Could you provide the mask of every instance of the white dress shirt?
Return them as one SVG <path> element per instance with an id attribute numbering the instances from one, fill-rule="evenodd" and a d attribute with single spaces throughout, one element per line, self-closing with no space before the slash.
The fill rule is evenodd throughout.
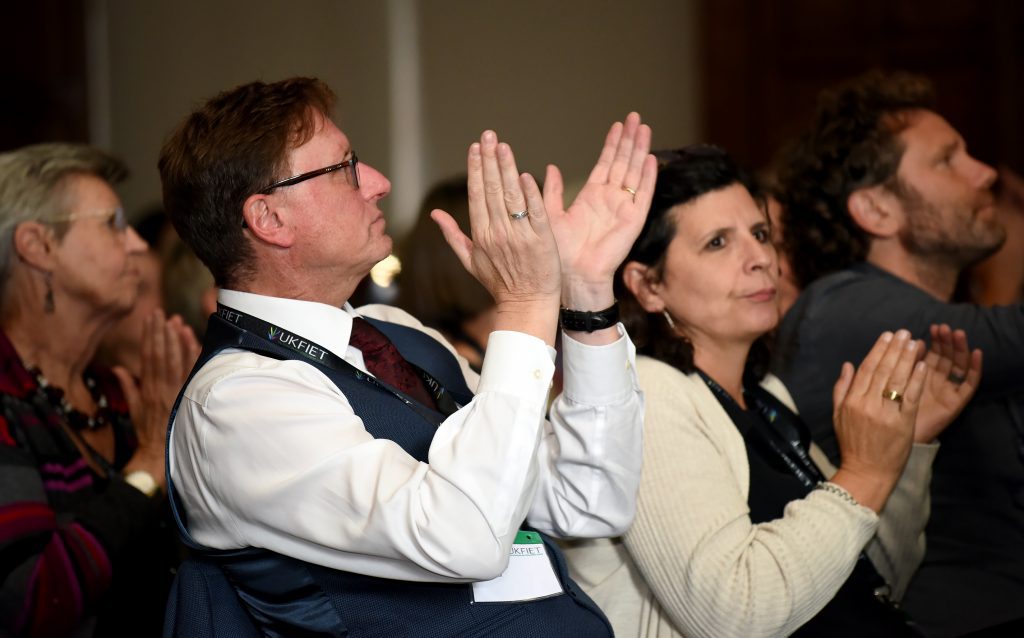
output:
<path id="1" fill-rule="evenodd" d="M 535 337 L 505 330 L 492 333 L 480 377 L 459 358 L 474 399 L 439 425 L 430 445 L 427 464 L 416 461 L 392 440 L 372 438 L 336 384 L 313 366 L 298 360 L 277 360 L 243 350 L 227 349 L 208 362 L 188 384 L 175 419 L 169 452 L 171 477 L 186 509 L 190 533 L 200 543 L 215 548 L 258 547 L 341 570 L 401 580 L 446 582 L 495 578 L 504 570 L 516 532 L 525 518 L 538 530 L 560 537 L 610 537 L 624 532 L 633 518 L 641 464 L 643 402 L 634 368 L 635 350 L 620 325 L 618 342 L 602 347 L 586 346 L 563 335 L 564 389 L 545 421 L 546 400 L 554 369 L 554 350 Z M 416 327 L 451 348 L 439 335 L 398 309 L 385 306 L 350 308 L 222 290 L 219 302 L 311 340 L 365 371 L 361 353 L 349 345 L 353 316 L 359 314 Z"/>

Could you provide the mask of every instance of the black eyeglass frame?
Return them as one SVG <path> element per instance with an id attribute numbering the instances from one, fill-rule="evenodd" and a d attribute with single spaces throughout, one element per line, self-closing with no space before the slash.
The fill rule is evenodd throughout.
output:
<path id="1" fill-rule="evenodd" d="M 357 190 L 360 186 L 358 167 L 358 158 L 353 150 L 351 158 L 337 164 L 318 169 L 289 177 L 273 183 L 258 191 L 259 194 L 268 195 L 275 189 L 284 187 L 294 185 L 321 175 L 351 167 L 350 173 L 353 177 L 353 185 Z"/>

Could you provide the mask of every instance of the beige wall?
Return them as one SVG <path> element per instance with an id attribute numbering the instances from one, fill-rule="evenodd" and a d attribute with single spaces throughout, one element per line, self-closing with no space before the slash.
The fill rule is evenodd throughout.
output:
<path id="1" fill-rule="evenodd" d="M 516 149 L 522 168 L 542 177 L 545 163 L 559 163 L 569 182 L 584 180 L 610 121 L 638 109 L 655 128 L 655 145 L 665 147 L 693 141 L 698 125 L 694 0 L 638 0 L 628 4 L 590 0 L 521 0 L 515 3 L 447 0 L 355 2 L 346 0 L 145 0 L 94 0 L 106 27 L 107 86 L 101 87 L 109 104 L 109 146 L 128 161 L 134 175 L 121 191 L 130 212 L 160 199 L 155 161 L 162 140 L 195 103 L 223 89 L 258 78 L 272 80 L 299 74 L 320 76 L 339 93 L 338 120 L 362 158 L 396 178 L 393 196 L 384 203 L 395 232 L 405 228 L 428 181 L 464 170 L 465 147 L 485 128 L 493 128 Z M 388 86 L 393 62 L 389 17 L 412 14 L 419 40 L 417 59 L 410 60 L 413 72 L 419 72 L 421 92 L 412 83 Z M 420 130 L 418 140 L 391 140 L 394 99 L 419 116 L 406 124 Z M 401 149 L 402 159 L 417 158 L 418 172 L 393 161 L 392 147 Z"/>
<path id="2" fill-rule="evenodd" d="M 516 149 L 521 167 L 542 178 L 546 163 L 556 163 L 569 181 L 582 181 L 590 171 L 611 122 L 636 109 L 654 127 L 654 144 L 660 148 L 692 141 L 698 130 L 694 2 L 644 0 L 636 2 L 522 0 L 513 3 L 461 2 L 459 12 L 423 12 L 422 21 L 425 34 L 423 52 L 428 147 L 437 159 L 429 174 L 433 179 L 464 168 L 465 147 L 483 128 L 493 128 Z"/>

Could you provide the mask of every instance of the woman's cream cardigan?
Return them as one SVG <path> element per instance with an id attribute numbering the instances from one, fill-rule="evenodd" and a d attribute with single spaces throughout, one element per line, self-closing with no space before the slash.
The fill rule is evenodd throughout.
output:
<path id="1" fill-rule="evenodd" d="M 868 555 L 899 598 L 923 555 L 931 464 L 939 445 L 915 445 L 905 471 L 880 517 L 827 491 L 814 490 L 806 497 L 788 504 L 781 519 L 752 525 L 748 507 L 749 470 L 744 440 L 720 404 L 697 374 L 685 375 L 669 365 L 643 356 L 636 363 L 646 402 L 643 470 L 635 522 L 624 538 L 571 542 L 565 549 L 574 577 L 605 611 L 620 638 L 658 638 L 680 636 L 782 636 L 791 633 L 821 610 L 851 573 L 860 551 L 868 544 Z M 768 376 L 762 385 L 788 406 L 793 407 L 792 398 L 778 379 Z M 828 477 L 836 471 L 815 445 L 811 456 Z"/>

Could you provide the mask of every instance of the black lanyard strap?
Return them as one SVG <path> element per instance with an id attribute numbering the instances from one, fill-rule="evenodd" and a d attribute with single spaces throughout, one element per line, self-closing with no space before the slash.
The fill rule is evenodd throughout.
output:
<path id="1" fill-rule="evenodd" d="M 755 428 L 754 435 L 760 437 L 785 465 L 796 478 L 807 488 L 814 488 L 818 483 L 827 480 L 809 456 L 810 435 L 798 417 L 759 385 L 744 383 L 744 393 L 749 403 L 758 413 L 769 427 L 763 428 Z M 716 382 L 702 371 L 697 370 L 701 377 L 718 398 L 720 403 L 724 403 L 739 411 L 743 411 L 732 397 Z"/>
<path id="2" fill-rule="evenodd" d="M 330 350 L 307 338 L 257 317 L 242 312 L 223 304 L 218 304 L 217 316 L 228 323 L 256 338 L 298 354 L 303 359 L 315 365 L 348 375 L 359 381 L 370 384 L 400 400 L 427 420 L 434 421 L 434 410 L 422 404 L 390 385 L 357 368 Z M 441 383 L 423 369 L 410 363 L 423 379 L 427 389 L 432 395 L 440 412 L 445 416 L 452 414 L 461 407 L 452 397 Z"/>

